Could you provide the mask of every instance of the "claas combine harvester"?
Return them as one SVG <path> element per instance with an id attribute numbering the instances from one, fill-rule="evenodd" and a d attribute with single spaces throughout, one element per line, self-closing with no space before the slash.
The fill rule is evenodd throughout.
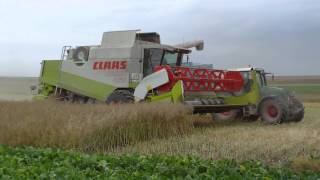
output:
<path id="1" fill-rule="evenodd" d="M 263 69 L 247 68 L 228 70 L 222 70 L 188 65 L 185 61 L 192 48 L 203 50 L 203 41 L 196 41 L 175 45 L 165 45 L 160 43 L 160 35 L 156 33 L 144 33 L 134 30 L 124 31 L 104 32 L 101 45 L 93 46 L 80 46 L 73 48 L 69 46 L 63 47 L 61 58 L 57 60 L 43 60 L 41 69 L 39 93 L 35 98 L 44 98 L 51 96 L 67 102 L 78 103 L 92 103 L 103 102 L 108 104 L 121 103 L 132 103 L 162 101 L 170 101 L 174 103 L 183 103 L 192 107 L 194 113 L 211 113 L 215 119 L 228 119 L 238 117 L 249 120 L 256 120 L 260 117 L 266 123 L 277 123 L 303 120 L 304 106 L 287 90 L 267 86 L 266 75 Z"/>

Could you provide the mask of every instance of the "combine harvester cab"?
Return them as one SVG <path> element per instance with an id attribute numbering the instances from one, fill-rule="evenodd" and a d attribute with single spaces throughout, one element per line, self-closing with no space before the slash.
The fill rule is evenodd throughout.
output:
<path id="1" fill-rule="evenodd" d="M 63 47 L 62 54 L 60 60 L 44 60 L 42 64 L 40 80 L 41 87 L 37 98 L 45 98 L 51 96 L 67 102 L 90 103 L 104 102 L 109 104 L 120 103 L 131 103 L 143 101 L 151 102 L 156 101 L 182 102 L 193 107 L 195 113 L 212 113 L 216 120 L 222 114 L 235 114 L 256 119 L 261 116 L 266 121 L 270 123 L 278 123 L 288 121 L 299 121 L 304 117 L 299 118 L 283 108 L 282 104 L 275 104 L 267 110 L 261 109 L 262 105 L 270 103 L 271 99 L 276 99 L 277 95 L 264 96 L 262 87 L 259 83 L 257 74 L 261 72 L 254 69 L 249 69 L 247 77 L 244 72 L 237 70 L 230 71 L 199 67 L 185 67 L 183 59 L 191 52 L 190 48 L 203 49 L 203 41 L 194 41 L 172 46 L 161 44 L 159 33 L 141 33 L 133 29 L 132 31 L 123 31 L 105 32 L 100 45 L 92 46 L 81 46 L 74 48 L 67 46 Z M 264 116 L 265 110 L 273 117 L 268 119 Z"/>

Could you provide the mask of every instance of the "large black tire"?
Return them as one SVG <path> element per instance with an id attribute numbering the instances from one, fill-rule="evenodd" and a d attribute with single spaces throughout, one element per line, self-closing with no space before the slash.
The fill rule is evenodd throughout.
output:
<path id="1" fill-rule="evenodd" d="M 115 90 L 114 92 L 110 94 L 110 95 L 107 99 L 106 103 L 109 104 L 119 104 L 128 103 L 132 103 L 134 102 L 134 98 L 133 93 L 129 90 Z"/>
<path id="2" fill-rule="evenodd" d="M 280 99 L 275 97 L 276 98 L 269 98 L 261 102 L 259 109 L 259 113 L 263 122 L 270 124 L 279 124 L 286 121 L 287 120 L 288 108 Z"/>
<path id="3" fill-rule="evenodd" d="M 63 101 L 67 103 L 74 103 L 75 101 L 75 94 L 69 91 L 65 91 L 64 95 L 65 94 L 63 97 Z"/>
<path id="4" fill-rule="evenodd" d="M 222 121 L 229 121 L 233 120 L 237 118 L 239 114 L 239 110 L 238 109 L 234 109 L 229 111 L 217 113 L 212 113 L 212 116 L 213 120 Z"/>
<path id="5" fill-rule="evenodd" d="M 291 103 L 292 101 L 290 108 L 290 116 L 289 121 L 294 122 L 298 122 L 302 121 L 302 120 L 304 117 L 304 107 L 302 103 L 295 97 L 291 96 L 290 99 L 291 97 Z"/>
<path id="6" fill-rule="evenodd" d="M 301 110 L 293 116 L 292 121 L 295 122 L 299 122 L 303 120 L 304 116 L 304 110 Z"/>

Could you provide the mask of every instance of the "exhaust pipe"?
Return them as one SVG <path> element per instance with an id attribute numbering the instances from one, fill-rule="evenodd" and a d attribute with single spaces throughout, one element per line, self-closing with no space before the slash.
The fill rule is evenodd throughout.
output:
<path id="1" fill-rule="evenodd" d="M 204 46 L 204 41 L 202 40 L 195 40 L 197 41 L 192 41 L 186 42 L 179 44 L 174 45 L 174 47 L 183 48 L 187 49 L 195 47 L 197 51 L 198 50 L 199 51 L 203 50 Z"/>

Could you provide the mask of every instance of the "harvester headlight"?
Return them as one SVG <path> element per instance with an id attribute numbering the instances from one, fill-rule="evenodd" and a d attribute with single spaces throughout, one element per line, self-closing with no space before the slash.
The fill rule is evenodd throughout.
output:
<path id="1" fill-rule="evenodd" d="M 130 73 L 130 82 L 139 82 L 142 78 L 142 74 L 140 73 Z"/>

